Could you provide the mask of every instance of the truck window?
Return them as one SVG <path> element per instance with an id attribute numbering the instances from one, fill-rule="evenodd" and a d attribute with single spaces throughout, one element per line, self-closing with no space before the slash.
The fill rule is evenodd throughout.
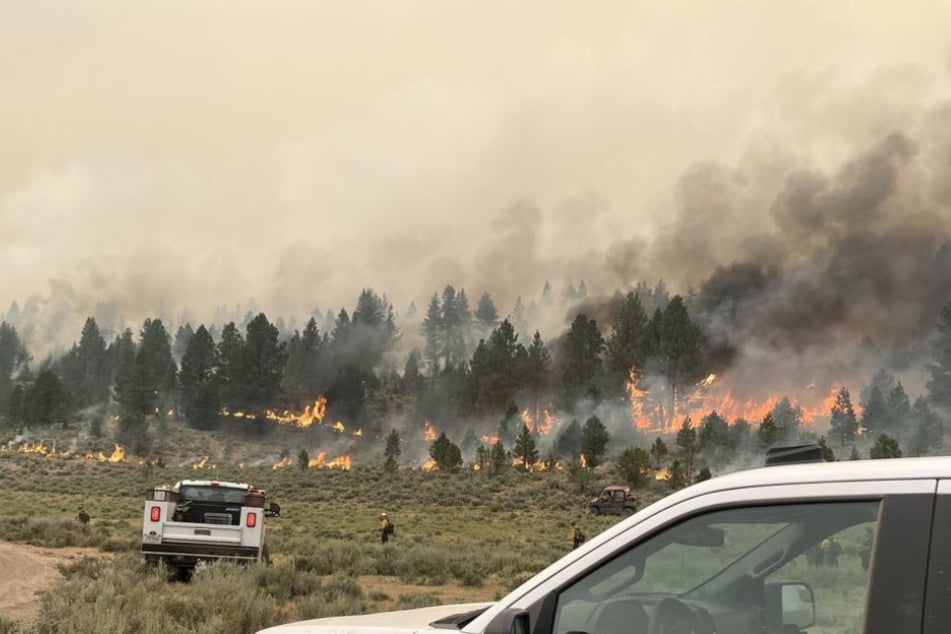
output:
<path id="1" fill-rule="evenodd" d="M 594 634 L 663 634 L 676 631 L 709 634 L 716 632 L 786 634 L 807 630 L 811 632 L 861 632 L 868 574 L 861 552 L 878 523 L 879 501 L 784 505 L 729 509 L 697 516 L 663 530 L 576 581 L 558 594 L 555 608 L 554 633 L 583 632 Z"/>
<path id="2" fill-rule="evenodd" d="M 205 502 L 213 502 L 235 504 L 243 504 L 247 495 L 247 490 L 225 487 L 216 487 L 208 486 L 191 485 L 187 486 L 182 486 L 179 492 L 179 499 L 182 501 Z"/>

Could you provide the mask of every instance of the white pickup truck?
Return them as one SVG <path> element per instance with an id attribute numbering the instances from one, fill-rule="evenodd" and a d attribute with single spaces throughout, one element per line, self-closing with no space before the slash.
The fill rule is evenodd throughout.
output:
<path id="1" fill-rule="evenodd" d="M 142 533 L 142 552 L 147 563 L 163 562 L 182 577 L 187 577 L 198 562 L 225 559 L 246 563 L 269 560 L 264 517 L 279 515 L 280 508 L 274 503 L 265 508 L 265 492 L 248 484 L 205 480 L 181 480 L 173 486 L 149 489 L 146 494 Z"/>
<path id="2" fill-rule="evenodd" d="M 783 465 L 730 474 L 699 483 L 664 498 L 625 519 L 568 554 L 495 603 L 453 605 L 368 615 L 310 620 L 265 629 L 259 634 L 445 634 L 447 629 L 469 634 L 778 634 L 844 632 L 926 634 L 951 631 L 951 456 Z"/>

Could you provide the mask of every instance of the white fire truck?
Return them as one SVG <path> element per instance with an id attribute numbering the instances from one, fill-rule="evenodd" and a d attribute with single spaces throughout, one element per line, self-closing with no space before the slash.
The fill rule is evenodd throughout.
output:
<path id="1" fill-rule="evenodd" d="M 147 490 L 143 516 L 142 551 L 147 563 L 156 564 L 162 560 L 170 570 L 177 572 L 180 577 L 187 578 L 199 562 L 223 559 L 244 563 L 268 561 L 269 557 L 266 539 L 265 518 L 280 515 L 279 505 L 272 503 L 265 508 L 265 492 L 246 483 L 203 480 L 183 480 L 170 487 L 158 487 Z"/>

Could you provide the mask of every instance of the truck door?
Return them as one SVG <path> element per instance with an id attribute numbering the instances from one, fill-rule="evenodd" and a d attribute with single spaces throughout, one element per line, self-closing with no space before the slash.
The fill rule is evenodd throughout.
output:
<path id="1" fill-rule="evenodd" d="M 679 631 L 745 634 L 842 631 L 889 634 L 921 632 L 922 616 L 934 497 L 931 492 L 884 494 L 811 501 L 792 501 L 717 509 L 685 518 L 634 544 L 627 551 L 588 570 L 551 593 L 533 612 L 532 634 L 662 634 Z M 874 542 L 866 565 L 862 557 L 863 542 L 870 532 Z M 951 613 L 951 588 L 938 598 L 946 615 Z M 951 505 L 947 514 L 951 531 Z M 823 559 L 813 558 L 821 550 Z"/>
<path id="2" fill-rule="evenodd" d="M 939 480 L 934 510 L 934 518 L 931 534 L 931 547 L 927 579 L 926 602 L 924 614 L 924 633 L 929 634 L 946 633 L 951 631 L 951 480 Z"/>

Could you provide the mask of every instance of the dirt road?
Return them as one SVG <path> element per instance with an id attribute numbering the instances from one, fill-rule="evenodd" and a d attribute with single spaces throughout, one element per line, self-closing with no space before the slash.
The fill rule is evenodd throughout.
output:
<path id="1" fill-rule="evenodd" d="M 17 621 L 36 619 L 41 607 L 41 593 L 51 589 L 63 578 L 56 566 L 84 555 L 97 554 L 95 550 L 71 548 L 63 549 L 46 548 L 0 541 L 0 568 L 4 573 L 0 578 L 0 614 L 9 619 Z"/>

